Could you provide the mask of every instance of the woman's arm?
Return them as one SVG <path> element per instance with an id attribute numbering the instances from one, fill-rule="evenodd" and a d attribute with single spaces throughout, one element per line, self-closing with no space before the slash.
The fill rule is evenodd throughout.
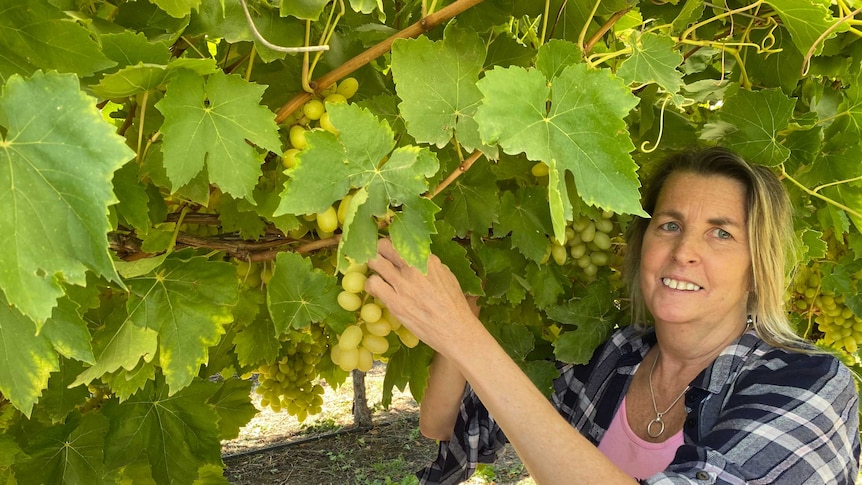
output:
<path id="1" fill-rule="evenodd" d="M 466 380 L 457 367 L 450 361 L 440 354 L 436 354 L 431 364 L 428 384 L 420 405 L 420 432 L 426 437 L 442 441 L 446 441 L 450 439 L 455 425 L 466 383 Z"/>
<path id="2" fill-rule="evenodd" d="M 502 348 L 472 312 L 455 277 L 438 258 L 431 255 L 426 275 L 408 265 L 398 256 L 388 239 L 379 243 L 379 257 L 368 264 L 376 273 L 366 282 L 366 290 L 383 301 L 392 313 L 422 340 L 444 357 L 463 375 L 503 430 L 537 483 L 636 483 L 612 463 L 575 429 L 566 422 Z"/>

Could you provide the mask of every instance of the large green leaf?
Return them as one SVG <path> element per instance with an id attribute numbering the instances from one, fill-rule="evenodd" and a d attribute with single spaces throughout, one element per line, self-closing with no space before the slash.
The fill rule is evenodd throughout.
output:
<path id="1" fill-rule="evenodd" d="M 192 9 L 197 9 L 201 1 L 202 0 L 149 0 L 153 3 L 159 6 L 163 10 L 173 17 L 176 18 L 183 18 L 189 15 Z"/>
<path id="2" fill-rule="evenodd" d="M 164 373 L 166 382 L 172 393 L 188 385 L 207 361 L 208 348 L 216 344 L 224 331 L 224 325 L 233 321 L 232 307 L 237 301 L 236 272 L 232 264 L 196 257 L 186 260 L 176 257 L 167 259 L 163 265 L 151 274 L 127 280 L 131 293 L 127 305 L 130 319 L 137 327 L 153 329 L 159 333 L 159 362 Z"/>
<path id="3" fill-rule="evenodd" d="M 72 75 L 35 73 L 29 81 L 15 75 L 7 82 L 0 101 L 0 120 L 5 120 L 6 132 L 0 143 L 0 283 L 9 303 L 19 308 L 22 313 L 38 321 L 48 318 L 57 300 L 63 293 L 60 280 L 84 286 L 86 269 L 113 280 L 119 280 L 108 253 L 108 205 L 116 202 L 111 185 L 112 173 L 134 155 L 95 108 L 94 101 L 79 90 L 77 78 Z"/>
<path id="4" fill-rule="evenodd" d="M 769 90 L 751 91 L 740 89 L 736 94 L 728 98 L 719 112 L 719 119 L 733 127 L 724 137 L 725 143 L 744 157 L 753 162 L 771 166 L 777 165 L 788 159 L 790 152 L 780 141 L 779 132 L 788 126 L 794 110 L 795 101 L 787 97 L 779 90 Z"/>
<path id="5" fill-rule="evenodd" d="M 164 134 L 164 166 L 174 188 L 184 186 L 206 167 L 210 182 L 235 197 L 253 200 L 252 192 L 261 174 L 261 161 L 251 143 L 280 154 L 281 148 L 273 113 L 259 103 L 265 86 L 248 83 L 239 76 L 216 73 L 205 79 L 191 72 L 180 71 L 169 85 L 165 97 L 155 106 L 166 116 L 162 130 Z"/>
<path id="6" fill-rule="evenodd" d="M 506 153 L 514 154 L 524 152 L 530 160 L 547 162 L 553 172 L 549 186 L 554 234 L 563 241 L 564 220 L 571 215 L 564 175 L 565 171 L 572 172 L 580 197 L 587 203 L 619 213 L 644 214 L 640 206 L 636 166 L 629 153 L 634 147 L 627 133 L 624 118 L 638 102 L 622 81 L 605 70 L 594 70 L 583 64 L 575 64 L 564 68 L 558 77 L 548 80 L 540 71 L 517 68 L 495 68 L 479 81 L 479 86 L 486 98 L 476 113 L 483 139 L 488 142 L 498 141 Z"/>
<path id="7" fill-rule="evenodd" d="M 471 167 L 469 171 L 461 176 L 436 198 L 441 208 L 440 219 L 444 220 L 452 226 L 459 237 L 463 237 L 470 232 L 486 232 L 498 218 L 500 203 L 500 195 L 496 180 L 489 168 L 489 164 L 481 160 Z"/>
<path id="8" fill-rule="evenodd" d="M 267 303 L 277 336 L 284 334 L 290 329 L 302 329 L 313 323 L 321 322 L 331 318 L 336 321 L 345 321 L 353 315 L 340 308 L 337 302 L 337 296 L 340 290 L 337 285 L 336 278 L 312 267 L 311 260 L 295 253 L 280 253 L 277 257 L 275 271 L 267 286 Z"/>
<path id="9" fill-rule="evenodd" d="M 545 255 L 550 243 L 547 235 L 551 229 L 546 197 L 543 190 L 539 187 L 526 187 L 516 192 L 505 192 L 502 197 L 499 221 L 494 227 L 495 234 L 500 238 L 511 232 L 512 238 L 512 246 L 520 251 L 526 257 L 538 263 Z"/>
<path id="10" fill-rule="evenodd" d="M 17 476 L 20 483 L 45 483 L 69 485 L 88 484 L 108 484 L 113 482 L 103 477 L 106 471 L 103 461 L 105 438 L 108 428 L 108 421 L 101 413 L 92 412 L 82 415 L 73 412 L 65 423 L 47 428 L 30 437 L 29 444 L 26 450 L 31 457 L 18 470 Z"/>
<path id="11" fill-rule="evenodd" d="M 97 323 L 99 328 L 93 335 L 93 350 L 95 357 L 95 364 L 83 371 L 70 386 L 76 386 L 86 384 L 109 373 L 115 372 L 120 369 L 131 371 L 139 366 L 139 361 L 150 362 L 155 356 L 158 349 L 158 331 L 151 328 L 139 326 L 132 322 L 129 318 L 124 305 L 125 300 L 113 302 L 109 300 L 103 300 L 103 305 L 108 313 L 106 319 Z"/>
<path id="12" fill-rule="evenodd" d="M 219 415 L 208 402 L 219 388 L 216 384 L 197 380 L 187 387 L 175 393 L 170 393 L 163 379 L 158 378 L 124 403 L 109 401 L 103 408 L 103 412 L 111 421 L 105 441 L 105 463 L 110 467 L 117 467 L 135 462 L 138 457 L 146 456 L 152 469 L 152 475 L 156 483 L 187 484 L 191 485 L 197 477 L 199 467 L 208 464 L 221 464 L 218 424 Z"/>
<path id="13" fill-rule="evenodd" d="M 672 39 L 649 33 L 633 33 L 629 39 L 629 44 L 633 50 L 633 55 L 622 62 L 616 74 L 625 80 L 627 84 L 635 83 L 640 84 L 655 83 L 670 94 L 677 93 L 682 82 L 682 73 L 676 69 L 683 61 L 683 57 L 680 53 L 673 49 L 674 43 Z"/>
<path id="14" fill-rule="evenodd" d="M 485 46 L 477 34 L 450 26 L 444 31 L 444 40 L 433 42 L 425 37 L 394 42 L 392 48 L 392 71 L 398 95 L 402 100 L 399 106 L 409 132 L 417 141 L 443 147 L 456 137 L 461 145 L 468 151 L 479 148 L 491 150 L 480 142 L 478 128 L 473 117 L 482 97 L 476 85 L 485 57 Z"/>
<path id="15" fill-rule="evenodd" d="M 55 70 L 83 76 L 88 76 L 100 70 L 110 67 L 116 63 L 106 57 L 84 27 L 68 19 L 64 13 L 46 1 L 0 0 L 0 80 L 5 82 L 14 74 L 29 76 L 37 70 Z"/>
<path id="16" fill-rule="evenodd" d="M 50 373 L 59 370 L 58 357 L 46 335 L 37 335 L 35 323 L 9 304 L 0 292 L 0 348 L 4 348 L 0 361 L 0 392 L 22 413 L 29 416 L 43 389 L 47 387 Z"/>
<path id="17" fill-rule="evenodd" d="M 767 2 L 775 9 L 787 29 L 790 33 L 794 43 L 800 52 L 805 53 L 815 46 L 815 42 L 832 26 L 835 21 L 829 9 L 831 3 L 827 0 L 768 0 Z M 824 45 L 822 41 L 814 49 L 814 54 L 820 54 Z M 834 32 L 830 35 L 834 36 Z"/>
<path id="18" fill-rule="evenodd" d="M 430 252 L 426 244 L 433 230 L 433 224 L 416 224 L 415 221 L 433 221 L 436 205 L 420 198 L 428 189 L 427 178 L 435 174 L 438 167 L 437 159 L 430 151 L 413 146 L 406 146 L 393 149 L 395 144 L 392 131 L 386 123 L 379 120 L 367 110 L 343 103 L 327 105 L 332 123 L 340 132 L 337 137 L 321 129 L 307 134 L 308 145 L 299 156 L 299 164 L 288 172 L 290 179 L 286 184 L 281 203 L 274 214 L 306 214 L 322 212 L 354 188 L 360 189 L 352 199 L 344 226 L 340 253 L 362 263 L 376 255 L 377 224 L 373 217 L 384 217 L 389 207 L 401 207 L 402 218 L 393 223 L 413 226 L 411 238 L 393 236 L 393 242 L 410 265 L 425 268 Z"/>
<path id="19" fill-rule="evenodd" d="M 564 330 L 554 344 L 554 353 L 556 358 L 567 363 L 584 364 L 589 362 L 596 348 L 607 340 L 614 328 L 620 324 L 621 313 L 615 309 L 613 300 L 607 296 L 613 294 L 609 282 L 605 280 L 595 282 L 588 287 L 588 293 L 585 297 L 571 300 L 562 305 L 547 309 L 548 317 L 564 325 Z"/>
<path id="20" fill-rule="evenodd" d="M 237 438 L 240 433 L 240 429 L 254 417 L 258 411 L 251 401 L 250 396 L 252 385 L 251 380 L 242 380 L 234 378 L 230 378 L 222 382 L 220 388 L 208 401 L 219 415 L 220 438 L 224 440 Z"/>

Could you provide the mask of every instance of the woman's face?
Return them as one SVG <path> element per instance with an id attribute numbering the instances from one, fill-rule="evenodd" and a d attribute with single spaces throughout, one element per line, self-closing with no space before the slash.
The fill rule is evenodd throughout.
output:
<path id="1" fill-rule="evenodd" d="M 745 188 L 740 182 L 723 176 L 707 176 L 686 172 L 677 172 L 670 175 L 660 193 L 649 225 L 644 236 L 641 256 L 640 281 L 645 303 L 657 324 L 707 323 L 711 329 L 718 325 L 727 325 L 731 328 L 741 325 L 746 319 L 748 293 L 751 286 L 751 260 L 749 252 L 745 202 Z"/>

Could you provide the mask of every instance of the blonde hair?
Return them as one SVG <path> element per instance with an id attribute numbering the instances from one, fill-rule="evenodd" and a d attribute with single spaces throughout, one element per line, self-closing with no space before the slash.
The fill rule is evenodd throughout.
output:
<path id="1" fill-rule="evenodd" d="M 642 204 L 645 211 L 652 214 L 663 186 L 671 174 L 678 172 L 722 176 L 742 183 L 746 192 L 745 210 L 751 260 L 752 290 L 749 294 L 747 309 L 755 330 L 764 341 L 776 347 L 797 350 L 810 348 L 794 332 L 784 309 L 786 283 L 793 265 L 789 256 L 794 254 L 795 238 L 792 221 L 792 209 L 787 191 L 774 173 L 765 166 L 750 164 L 734 152 L 719 146 L 700 150 L 680 153 L 670 157 L 656 169 L 643 191 Z M 634 217 L 626 233 L 627 244 L 623 272 L 631 297 L 633 318 L 637 325 L 644 325 L 646 312 L 639 281 L 643 237 L 649 224 L 649 219 Z"/>

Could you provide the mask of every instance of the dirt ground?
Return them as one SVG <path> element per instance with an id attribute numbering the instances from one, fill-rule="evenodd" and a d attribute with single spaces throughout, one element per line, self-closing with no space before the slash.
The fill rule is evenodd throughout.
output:
<path id="1" fill-rule="evenodd" d="M 420 435 L 418 428 L 418 407 L 409 392 L 401 393 L 395 389 L 391 407 L 382 409 L 382 382 L 385 368 L 379 364 L 366 375 L 366 393 L 373 416 L 374 428 L 367 430 L 358 430 L 352 426 L 352 384 L 350 380 L 337 389 L 326 387 L 324 412 L 301 423 L 285 412 L 275 413 L 268 409 L 263 410 L 242 429 L 238 438 L 223 443 L 222 452 L 226 467 L 225 476 L 232 485 L 337 485 L 416 484 L 414 472 L 431 462 L 437 454 L 437 443 Z M 508 449 L 495 465 L 482 467 L 466 484 L 533 484 L 514 451 Z"/>

